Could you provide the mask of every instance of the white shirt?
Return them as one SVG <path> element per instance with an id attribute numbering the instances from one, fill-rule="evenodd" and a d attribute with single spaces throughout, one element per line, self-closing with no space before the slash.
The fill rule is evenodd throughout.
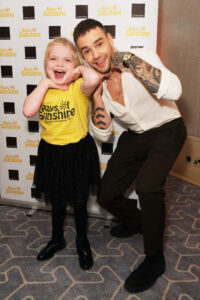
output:
<path id="1" fill-rule="evenodd" d="M 148 49 L 143 48 L 139 48 L 132 51 L 133 54 L 157 68 L 161 70 L 161 80 L 158 92 L 154 95 L 149 92 L 140 81 L 130 72 L 122 72 L 121 76 L 123 93 L 125 106 L 124 106 L 113 100 L 107 88 L 106 81 L 103 82 L 103 92 L 102 97 L 106 110 L 109 115 L 111 113 L 123 123 L 126 128 L 139 133 L 145 132 L 147 130 L 161 126 L 161 125 L 181 116 L 176 104 L 174 101 L 178 100 L 182 93 L 182 89 L 181 84 L 177 76 L 168 70 L 162 63 L 157 54 Z M 91 121 L 91 128 L 94 136 L 104 142 L 108 140 L 112 134 L 113 130 L 112 124 L 108 129 L 105 130 L 97 128 Z"/>

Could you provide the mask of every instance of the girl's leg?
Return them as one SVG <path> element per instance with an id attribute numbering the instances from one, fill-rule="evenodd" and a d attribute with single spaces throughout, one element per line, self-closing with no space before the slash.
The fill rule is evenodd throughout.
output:
<path id="1" fill-rule="evenodd" d="M 86 270 L 90 269 L 93 265 L 93 261 L 92 254 L 89 242 L 87 238 L 87 204 L 83 205 L 83 206 L 78 208 L 74 207 L 74 214 L 76 230 L 77 234 L 76 241 L 77 252 L 79 256 L 79 264 L 81 269 Z"/>
<path id="2" fill-rule="evenodd" d="M 64 240 L 64 222 L 66 214 L 66 208 L 64 207 L 60 208 L 56 208 L 52 206 L 52 241 L 60 243 L 61 241 L 61 244 Z"/>
<path id="3" fill-rule="evenodd" d="M 52 206 L 52 237 L 50 241 L 48 243 L 40 252 L 37 257 L 37 259 L 41 261 L 49 259 L 54 256 L 56 252 L 65 248 L 64 231 L 64 223 L 66 212 L 66 211 L 65 207 L 62 207 L 58 208 L 53 205 Z"/>

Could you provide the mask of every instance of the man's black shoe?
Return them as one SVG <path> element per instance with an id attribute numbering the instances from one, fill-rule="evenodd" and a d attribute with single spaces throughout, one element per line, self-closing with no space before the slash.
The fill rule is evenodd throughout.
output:
<path id="1" fill-rule="evenodd" d="M 37 257 L 37 260 L 41 261 L 46 260 L 47 260 L 53 257 L 56 252 L 65 248 L 66 244 L 65 245 L 65 241 L 59 242 L 55 242 L 51 240 L 40 252 Z"/>
<path id="2" fill-rule="evenodd" d="M 159 253 L 159 254 L 152 256 L 147 256 L 144 260 L 135 271 L 132 272 L 126 280 L 124 286 L 127 291 L 133 293 L 141 292 L 146 290 L 150 288 L 156 281 L 158 277 L 162 275 L 165 271 L 165 259 L 163 253 Z"/>
<path id="3" fill-rule="evenodd" d="M 85 270 L 89 270 L 93 265 L 93 259 L 91 250 L 89 242 L 87 239 L 76 239 L 76 242 L 77 252 L 79 256 L 79 264 L 81 269 Z"/>
<path id="4" fill-rule="evenodd" d="M 141 235 L 142 229 L 141 231 L 141 226 L 136 227 L 135 229 L 131 229 L 126 226 L 126 225 L 122 223 L 120 224 L 115 226 L 110 230 L 110 234 L 115 237 L 122 238 L 129 237 L 135 234 L 140 233 Z"/>

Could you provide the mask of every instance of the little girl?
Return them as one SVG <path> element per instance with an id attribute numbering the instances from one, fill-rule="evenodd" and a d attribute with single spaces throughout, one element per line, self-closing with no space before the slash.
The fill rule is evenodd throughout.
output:
<path id="1" fill-rule="evenodd" d="M 51 203 L 52 209 L 52 235 L 51 239 L 38 255 L 37 259 L 41 261 L 49 259 L 58 251 L 65 248 L 64 229 L 64 221 L 66 213 L 66 204 L 71 204 L 73 208 L 76 228 L 76 244 L 80 267 L 85 270 L 90 269 L 93 264 L 93 260 L 89 242 L 87 238 L 87 201 L 89 194 L 90 186 L 98 187 L 100 179 L 100 174 L 98 154 L 95 142 L 88 132 L 87 116 L 88 112 L 89 97 L 98 85 L 100 81 L 99 76 L 96 71 L 83 65 L 80 56 L 72 42 L 59 36 L 49 43 L 46 50 L 44 62 L 46 76 L 25 100 L 23 108 L 23 114 L 28 118 L 32 117 L 39 112 L 40 122 L 42 128 L 34 177 L 34 184 L 39 195 L 43 192 L 45 196 L 45 203 Z"/>

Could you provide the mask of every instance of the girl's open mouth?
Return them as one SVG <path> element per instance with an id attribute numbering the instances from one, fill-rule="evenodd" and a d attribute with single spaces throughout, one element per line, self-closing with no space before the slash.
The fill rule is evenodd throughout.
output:
<path id="1" fill-rule="evenodd" d="M 65 73 L 64 71 L 60 70 L 55 70 L 54 73 L 56 79 L 62 79 L 64 77 Z"/>

